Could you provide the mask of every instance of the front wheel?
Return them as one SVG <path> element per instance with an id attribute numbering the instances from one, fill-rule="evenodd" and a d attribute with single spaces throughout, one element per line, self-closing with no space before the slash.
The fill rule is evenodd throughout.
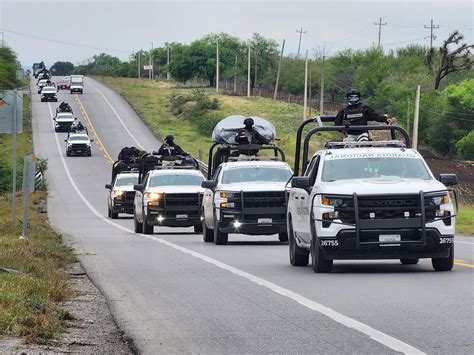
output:
<path id="1" fill-rule="evenodd" d="M 143 228 L 143 234 L 153 234 L 154 227 L 153 225 L 149 225 L 146 220 L 146 216 L 144 212 L 143 213 L 143 220 L 142 224 Z"/>
<path id="2" fill-rule="evenodd" d="M 324 258 L 323 252 L 318 242 L 314 226 L 314 222 L 311 218 L 311 236 L 312 234 L 311 245 L 312 268 L 315 273 L 327 273 L 331 271 L 333 267 L 333 260 L 328 260 Z"/>
<path id="3" fill-rule="evenodd" d="M 202 223 L 203 235 L 203 241 L 206 242 L 213 242 L 214 238 L 214 235 L 213 230 L 207 228 L 206 222 L 203 219 Z"/>
<path id="4" fill-rule="evenodd" d="M 142 233 L 142 229 L 143 229 L 142 223 L 138 222 L 138 220 L 136 215 L 134 212 L 134 229 L 135 233 Z"/>
<path id="5" fill-rule="evenodd" d="M 448 257 L 442 258 L 432 258 L 432 264 L 433 268 L 437 271 L 449 271 L 453 268 L 454 264 L 454 245 L 451 245 L 450 250 L 449 248 L 449 253 Z"/>
<path id="6" fill-rule="evenodd" d="M 110 215 L 111 219 L 118 219 L 118 212 L 114 212 L 113 210 L 110 210 Z"/>
<path id="7" fill-rule="evenodd" d="M 291 217 L 288 217 L 288 228 L 289 246 L 289 250 L 290 264 L 293 266 L 307 266 L 309 261 L 309 252 L 305 249 L 299 247 L 296 242 L 294 233 L 292 223 Z"/>
<path id="8" fill-rule="evenodd" d="M 218 226 L 217 217 L 214 211 L 214 243 L 217 245 L 227 245 L 228 241 L 228 234 L 220 231 Z"/>

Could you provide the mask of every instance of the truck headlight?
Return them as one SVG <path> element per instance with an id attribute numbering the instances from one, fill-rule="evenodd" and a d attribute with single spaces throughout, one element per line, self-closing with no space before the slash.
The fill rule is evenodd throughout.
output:
<path id="1" fill-rule="evenodd" d="M 143 202 L 145 206 L 159 206 L 160 202 L 163 198 L 163 194 L 161 193 L 153 192 L 149 192 L 144 194 Z"/>
<path id="2" fill-rule="evenodd" d="M 322 205 L 334 207 L 338 207 L 342 205 L 344 203 L 343 199 L 338 198 L 334 198 L 322 196 Z"/>
<path id="3" fill-rule="evenodd" d="M 111 193 L 111 197 L 114 198 L 118 198 L 118 199 L 122 198 L 125 194 L 125 191 L 121 190 L 113 190 Z"/>
<path id="4" fill-rule="evenodd" d="M 429 199 L 431 205 L 436 206 L 444 205 L 445 204 L 449 204 L 450 202 L 448 194 L 443 194 L 445 195 L 434 196 Z"/>

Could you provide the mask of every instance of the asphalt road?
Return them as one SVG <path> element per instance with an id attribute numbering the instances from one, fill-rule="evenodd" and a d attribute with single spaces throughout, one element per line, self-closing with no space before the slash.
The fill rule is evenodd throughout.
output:
<path id="1" fill-rule="evenodd" d="M 397 261 L 337 261 L 331 274 L 314 274 L 310 267 L 296 268 L 289 265 L 287 245 L 278 243 L 277 236 L 254 237 L 231 235 L 229 246 L 217 246 L 203 242 L 201 235 L 194 234 L 191 228 L 156 228 L 153 236 L 133 234 L 133 218 L 107 219 L 106 191 L 103 185 L 110 182 L 112 161 L 123 146 L 136 145 L 148 150 L 157 149 L 159 144 L 136 114 L 120 96 L 97 81 L 87 78 L 83 95 L 71 95 L 65 91 L 60 93 L 59 100 L 69 102 L 79 120 L 87 124 L 95 139 L 91 157 L 65 157 L 65 133 L 54 133 L 52 115 L 58 104 L 41 103 L 35 90 L 32 98 L 35 153 L 48 159 L 48 180 L 49 188 L 48 213 L 53 226 L 68 235 L 91 279 L 104 293 L 119 325 L 143 353 L 377 353 L 406 352 L 474 354 L 474 238 L 456 237 L 455 252 L 456 264 L 452 272 L 433 272 L 430 260 L 423 260 L 417 265 L 402 265 Z M 179 132 L 173 132 L 177 138 L 179 144 Z"/>

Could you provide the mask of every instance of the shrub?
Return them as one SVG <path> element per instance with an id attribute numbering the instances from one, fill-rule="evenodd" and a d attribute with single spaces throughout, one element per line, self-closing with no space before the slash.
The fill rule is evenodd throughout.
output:
<path id="1" fill-rule="evenodd" d="M 474 131 L 471 131 L 471 132 L 459 140 L 456 144 L 455 148 L 458 153 L 462 159 L 470 160 L 474 160 Z"/>

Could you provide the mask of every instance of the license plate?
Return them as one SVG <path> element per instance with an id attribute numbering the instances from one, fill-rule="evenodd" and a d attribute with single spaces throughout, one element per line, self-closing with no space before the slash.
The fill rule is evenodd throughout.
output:
<path id="1" fill-rule="evenodd" d="M 178 219 L 187 219 L 188 217 L 188 215 L 186 214 L 177 214 L 176 217 Z"/>
<path id="2" fill-rule="evenodd" d="M 258 224 L 272 224 L 272 218 L 259 218 L 258 220 Z"/>
<path id="3" fill-rule="evenodd" d="M 379 235 L 379 242 L 386 242 L 384 243 L 391 242 L 400 242 L 401 240 L 401 235 Z M 380 246 L 400 246 L 400 244 L 383 244 Z"/>

